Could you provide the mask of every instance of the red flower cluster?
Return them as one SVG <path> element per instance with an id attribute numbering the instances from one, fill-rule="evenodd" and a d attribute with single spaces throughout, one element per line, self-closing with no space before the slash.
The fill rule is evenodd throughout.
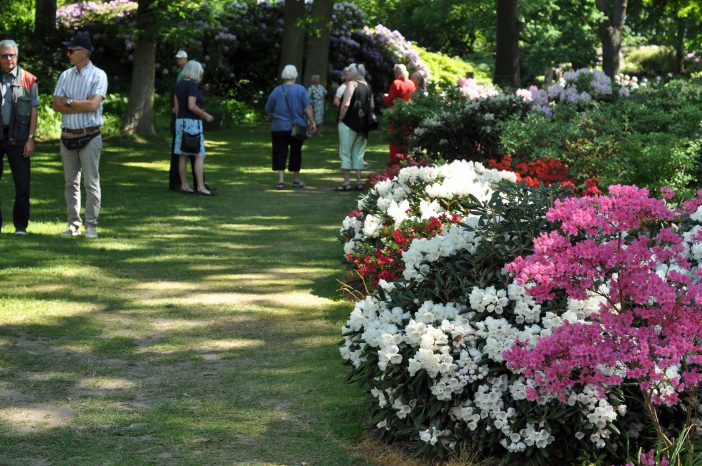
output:
<path id="1" fill-rule="evenodd" d="M 550 186 L 556 183 L 567 186 L 571 186 L 575 193 L 575 180 L 569 176 L 569 167 L 561 161 L 549 158 L 528 162 L 524 162 L 512 167 L 512 159 L 509 155 L 505 155 L 500 161 L 492 160 L 489 161 L 489 167 L 493 169 L 511 171 L 515 173 L 517 177 L 517 182 L 524 181 L 527 186 L 538 187 L 542 182 L 544 186 Z M 597 186 L 598 178 L 584 180 L 585 185 L 580 194 L 589 196 L 602 194 L 602 192 Z"/>
<path id="2" fill-rule="evenodd" d="M 389 226 L 380 229 L 380 233 L 384 246 L 373 248 L 369 246 L 366 250 L 361 248 L 354 253 L 347 254 L 346 258 L 353 263 L 359 274 L 364 280 L 368 280 L 373 287 L 377 287 L 379 280 L 395 281 L 401 278 L 404 267 L 402 260 L 402 253 L 408 249 L 412 241 L 417 238 L 431 238 L 441 233 L 444 226 L 461 222 L 462 216 L 455 214 L 449 215 L 443 214 L 438 217 L 418 221 L 410 220 L 403 221 L 397 229 Z"/>

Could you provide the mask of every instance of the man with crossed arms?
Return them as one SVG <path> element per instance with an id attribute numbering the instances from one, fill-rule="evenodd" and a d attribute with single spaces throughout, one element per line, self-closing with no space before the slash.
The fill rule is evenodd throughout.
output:
<path id="1" fill-rule="evenodd" d="M 80 228 L 82 224 L 80 213 L 81 200 L 80 183 L 82 174 L 86 194 L 85 217 L 85 238 L 98 238 L 97 225 L 101 203 L 101 191 L 99 173 L 99 164 L 103 143 L 100 133 L 100 127 L 104 121 L 102 115 L 102 103 L 106 95 L 108 83 L 106 73 L 92 64 L 90 59 L 93 48 L 89 37 L 85 35 L 77 35 L 69 41 L 62 44 L 67 47 L 68 60 L 73 67 L 63 72 L 58 81 L 53 95 L 52 108 L 62 114 L 62 132 L 60 149 L 64 172 L 68 222 L 66 230 L 60 234 L 65 237 L 73 237 L 81 234 Z M 66 145 L 73 146 L 71 139 L 89 140 L 84 147 L 69 149 Z"/>

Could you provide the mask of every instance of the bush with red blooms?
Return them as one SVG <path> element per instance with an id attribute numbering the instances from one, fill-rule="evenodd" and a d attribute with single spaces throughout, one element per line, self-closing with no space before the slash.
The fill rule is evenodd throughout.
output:
<path id="1" fill-rule="evenodd" d="M 493 159 L 489 161 L 489 167 L 494 169 L 510 171 L 514 172 L 517 176 L 517 182 L 524 182 L 527 186 L 534 187 L 538 187 L 542 182 L 544 186 L 550 186 L 556 183 L 566 186 L 570 186 L 575 194 L 576 188 L 575 180 L 569 176 L 569 166 L 558 160 L 549 158 L 533 161 L 520 163 L 512 167 L 513 159 L 508 155 L 504 155 L 500 161 Z M 602 192 L 597 185 L 598 178 L 585 179 L 580 194 L 586 196 L 600 195 Z"/>
<path id="2" fill-rule="evenodd" d="M 398 227 L 388 226 L 380 227 L 379 232 L 383 240 L 378 247 L 367 243 L 360 243 L 354 251 L 346 254 L 347 260 L 352 263 L 362 279 L 373 287 L 377 287 L 380 280 L 391 282 L 401 279 L 404 266 L 402 259 L 402 253 L 406 251 L 413 240 L 420 238 L 431 238 L 439 234 L 445 226 L 460 222 L 462 218 L 459 214 L 443 214 L 438 216 L 420 220 L 410 219 L 401 222 Z"/>

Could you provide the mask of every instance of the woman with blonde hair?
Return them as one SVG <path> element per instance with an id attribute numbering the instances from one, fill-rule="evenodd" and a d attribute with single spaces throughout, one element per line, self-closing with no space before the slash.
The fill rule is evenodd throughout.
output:
<path id="1" fill-rule="evenodd" d="M 215 118 L 204 110 L 204 97 L 199 86 L 204 70 L 201 64 L 194 60 L 186 62 L 182 72 L 182 78 L 178 83 L 175 90 L 174 110 L 176 114 L 175 131 L 175 144 L 174 153 L 179 156 L 179 173 L 181 184 L 180 192 L 189 193 L 195 193 L 194 189 L 188 185 L 186 174 L 186 163 L 189 155 L 196 155 L 194 170 L 197 183 L 197 194 L 211 196 L 215 194 L 206 188 L 204 182 L 204 165 L 205 153 L 203 121 L 212 122 Z M 194 135 L 199 135 L 199 144 L 189 147 L 183 144 L 183 139 L 191 139 Z"/>

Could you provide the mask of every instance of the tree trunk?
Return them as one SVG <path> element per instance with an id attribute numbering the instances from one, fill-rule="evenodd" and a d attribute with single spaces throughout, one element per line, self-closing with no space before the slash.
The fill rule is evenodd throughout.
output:
<path id="1" fill-rule="evenodd" d="M 285 65 L 291 64 L 296 67 L 300 76 L 302 72 L 304 47 L 305 32 L 301 22 L 305 13 L 305 7 L 304 0 L 285 0 L 284 9 L 284 28 L 279 67 L 279 75 Z"/>
<path id="2" fill-rule="evenodd" d="M 321 84 L 326 87 L 327 82 L 331 28 L 332 26 L 331 20 L 333 11 L 333 1 L 329 0 L 314 0 L 312 7 L 312 25 L 307 35 L 307 42 L 304 81 L 305 86 L 309 86 L 312 74 L 319 74 Z"/>
<path id="3" fill-rule="evenodd" d="M 679 17 L 676 19 L 677 27 L 675 43 L 675 70 L 676 74 L 681 74 L 685 72 L 684 66 L 685 50 L 686 24 L 686 18 L 681 18 Z"/>
<path id="4" fill-rule="evenodd" d="M 614 0 L 614 4 L 613 9 L 610 9 L 608 0 L 596 0 L 596 8 L 605 15 L 605 19 L 599 24 L 598 31 L 602 44 L 602 65 L 605 73 L 612 78 L 618 73 L 620 65 L 620 57 L 622 34 L 626 16 L 627 4 L 628 0 Z"/>
<path id="5" fill-rule="evenodd" d="M 494 79 L 496 83 L 511 86 L 519 86 L 519 31 L 518 0 L 496 0 L 496 11 L 497 15 L 496 32 L 496 46 L 495 69 Z"/>
<path id="6" fill-rule="evenodd" d="M 53 37 L 56 30 L 56 20 L 57 0 L 35 0 L 35 37 L 43 40 L 48 37 Z"/>
<path id="7" fill-rule="evenodd" d="M 153 111 L 155 88 L 155 67 L 157 27 L 155 17 L 156 6 L 154 0 L 140 0 L 137 11 L 137 19 L 138 31 L 136 35 L 131 84 L 128 99 L 128 104 L 123 131 L 130 133 L 136 132 L 139 136 L 151 136 L 155 135 L 153 120 Z"/>

